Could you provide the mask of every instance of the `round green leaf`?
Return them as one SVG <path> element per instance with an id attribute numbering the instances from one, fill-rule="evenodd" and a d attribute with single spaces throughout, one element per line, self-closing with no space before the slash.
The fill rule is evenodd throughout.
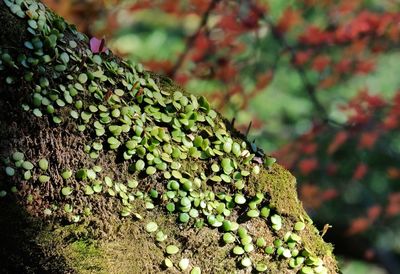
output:
<path id="1" fill-rule="evenodd" d="M 49 165 L 48 161 L 46 160 L 48 159 L 43 159 L 45 158 L 41 159 L 40 159 L 38 164 L 41 170 L 46 171 L 48 169 Z"/>
<path id="2" fill-rule="evenodd" d="M 158 227 L 157 223 L 153 222 L 148 222 L 150 223 L 147 223 L 146 227 L 146 231 L 150 233 L 153 232 L 157 231 Z"/>
<path id="3" fill-rule="evenodd" d="M 71 194 L 73 190 L 72 189 L 71 187 L 63 187 L 61 191 L 64 196 L 67 196 Z"/>
<path id="4" fill-rule="evenodd" d="M 32 163 L 28 161 L 24 161 L 22 164 L 22 168 L 23 168 L 27 170 L 32 170 L 34 166 L 33 165 Z"/>
<path id="5" fill-rule="evenodd" d="M 166 248 L 166 253 L 170 255 L 177 254 L 179 252 L 179 248 L 175 245 L 168 245 Z"/>

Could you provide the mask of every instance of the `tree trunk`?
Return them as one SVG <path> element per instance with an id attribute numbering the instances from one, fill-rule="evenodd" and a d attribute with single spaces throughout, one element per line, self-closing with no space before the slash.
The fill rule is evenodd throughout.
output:
<path id="1" fill-rule="evenodd" d="M 116 57 L 100 43 L 89 47 L 89 39 L 38 2 L 31 0 L 1 0 L 0 5 L 0 132 L 1 136 L 0 213 L 0 269 L 2 273 L 162 273 L 249 273 L 254 272 L 279 273 L 334 273 L 338 271 L 331 245 L 326 244 L 297 199 L 294 177 L 248 141 L 214 110 L 204 98 L 188 94 L 169 79 L 143 70 L 141 64 L 131 64 Z"/>

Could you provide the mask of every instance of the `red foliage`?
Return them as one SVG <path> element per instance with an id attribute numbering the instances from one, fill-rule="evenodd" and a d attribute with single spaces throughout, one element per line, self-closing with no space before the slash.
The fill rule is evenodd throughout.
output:
<path id="1" fill-rule="evenodd" d="M 316 151 L 318 146 L 316 143 L 305 143 L 304 145 L 303 143 L 302 150 L 304 153 L 305 154 L 311 155 L 315 154 Z"/>
<path id="2" fill-rule="evenodd" d="M 171 71 L 173 64 L 171 61 L 167 60 L 148 60 L 142 63 L 150 70 L 154 70 L 156 69 L 164 73 Z"/>
<path id="3" fill-rule="evenodd" d="M 305 184 L 305 183 L 300 186 L 300 198 L 302 201 L 305 208 L 312 209 L 319 208 L 322 203 L 321 195 L 320 194 L 320 190 L 317 186 L 310 184 Z"/>
<path id="4" fill-rule="evenodd" d="M 272 71 L 268 71 L 267 73 L 259 75 L 257 75 L 257 79 L 256 88 L 254 92 L 255 93 L 256 93 L 262 90 L 269 85 L 269 84 L 273 78 L 273 73 Z"/>
<path id="5" fill-rule="evenodd" d="M 396 28 L 390 31 L 398 31 L 400 19 L 399 14 L 388 13 L 383 16 L 377 13 L 369 11 L 362 11 L 353 18 L 343 24 L 338 26 L 332 30 L 325 30 L 313 25 L 309 26 L 300 36 L 299 39 L 302 43 L 313 46 L 328 44 L 343 44 L 348 43 L 366 36 L 373 38 L 377 36 L 384 36 L 388 33 L 387 30 L 389 26 Z"/>
<path id="6" fill-rule="evenodd" d="M 337 73 L 341 74 L 346 73 L 350 71 L 352 66 L 352 61 L 350 59 L 346 58 L 341 60 L 335 65 L 335 69 Z"/>
<path id="7" fill-rule="evenodd" d="M 295 65 L 299 65 L 300 66 L 305 64 L 310 60 L 311 56 L 312 53 L 309 51 L 299 51 L 295 54 L 294 63 Z"/>
<path id="8" fill-rule="evenodd" d="M 368 218 L 364 217 L 360 217 L 355 219 L 351 222 L 350 226 L 347 231 L 347 235 L 349 235 L 349 236 L 363 232 L 364 232 L 368 229 L 371 224 L 371 222 Z"/>
<path id="9" fill-rule="evenodd" d="M 400 179 L 400 169 L 395 167 L 389 167 L 387 170 L 387 172 L 388 178 L 393 180 Z"/>
<path id="10" fill-rule="evenodd" d="M 212 45 L 211 42 L 208 37 L 204 34 L 199 34 L 196 39 L 194 45 L 194 49 L 192 55 L 192 61 L 197 62 L 201 61 L 210 49 Z"/>
<path id="11" fill-rule="evenodd" d="M 328 154 L 332 154 L 336 152 L 340 147 L 341 145 L 345 143 L 349 136 L 348 132 L 344 131 L 341 131 L 337 133 L 333 140 L 329 145 L 327 150 Z"/>
<path id="12" fill-rule="evenodd" d="M 373 70 L 375 65 L 375 64 L 373 60 L 362 60 L 357 62 L 355 72 L 361 74 L 367 74 Z"/>
<path id="13" fill-rule="evenodd" d="M 361 180 L 366 174 L 368 170 L 368 166 L 366 164 L 362 163 L 360 163 L 356 168 L 353 174 L 352 179 L 355 180 Z"/>
<path id="14" fill-rule="evenodd" d="M 358 147 L 361 149 L 372 149 L 379 137 L 379 133 L 377 132 L 363 132 L 361 134 Z"/>
<path id="15" fill-rule="evenodd" d="M 367 214 L 368 218 L 372 221 L 376 220 L 380 215 L 382 211 L 382 207 L 379 205 L 375 205 L 368 208 Z"/>
<path id="16" fill-rule="evenodd" d="M 328 189 L 322 192 L 321 196 L 323 201 L 328 201 L 333 199 L 337 197 L 339 194 L 337 190 L 333 188 L 329 188 L 331 189 Z"/>
<path id="17" fill-rule="evenodd" d="M 366 260 L 370 260 L 372 261 L 374 259 L 376 255 L 374 250 L 372 249 L 368 249 L 367 250 L 366 249 L 364 253 L 364 257 Z"/>
<path id="18" fill-rule="evenodd" d="M 304 159 L 300 161 L 298 165 L 299 167 L 300 172 L 304 175 L 308 175 L 309 174 L 316 169 L 317 169 L 318 165 L 318 162 L 316 158 L 311 158 L 307 159 Z"/>
<path id="19" fill-rule="evenodd" d="M 313 25 L 310 25 L 305 31 L 301 36 L 300 34 L 299 41 L 302 43 L 311 46 L 315 46 L 332 42 L 332 37 L 326 32 L 317 26 Z"/>
<path id="20" fill-rule="evenodd" d="M 336 164 L 332 163 L 331 163 L 327 166 L 326 171 L 329 174 L 327 175 L 333 176 L 337 173 L 338 169 L 338 166 Z"/>
<path id="21" fill-rule="evenodd" d="M 389 194 L 389 202 L 386 208 L 386 215 L 390 217 L 396 215 L 400 213 L 400 192 L 395 192 L 397 193 L 393 193 Z"/>
<path id="22" fill-rule="evenodd" d="M 301 18 L 301 14 L 299 10 L 295 10 L 294 8 L 290 7 L 288 7 L 283 13 L 280 19 L 277 24 L 277 29 L 280 33 L 284 33 L 288 31 L 294 26 L 300 23 L 301 23 L 302 19 Z"/>
<path id="23" fill-rule="evenodd" d="M 315 71 L 320 72 L 321 72 L 326 69 L 326 68 L 330 63 L 331 60 L 329 56 L 324 55 L 320 55 L 320 56 L 315 57 L 313 61 L 312 67 Z"/>

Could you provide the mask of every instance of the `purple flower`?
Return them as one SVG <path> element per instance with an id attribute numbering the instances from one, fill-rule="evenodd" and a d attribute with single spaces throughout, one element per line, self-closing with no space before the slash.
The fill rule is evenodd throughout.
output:
<path id="1" fill-rule="evenodd" d="M 104 38 L 100 39 L 96 38 L 97 37 L 92 37 L 90 40 L 90 48 L 93 53 L 98 53 L 107 52 L 108 50 L 105 46 L 105 40 Z"/>

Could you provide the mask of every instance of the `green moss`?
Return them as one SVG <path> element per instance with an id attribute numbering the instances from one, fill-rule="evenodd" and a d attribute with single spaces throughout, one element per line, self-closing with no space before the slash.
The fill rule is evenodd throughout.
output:
<path id="1" fill-rule="evenodd" d="M 103 254 L 96 245 L 97 245 L 97 242 L 91 241 L 78 240 L 70 244 L 63 248 L 63 254 L 70 266 L 79 273 L 106 273 L 104 261 Z"/>
<path id="2" fill-rule="evenodd" d="M 270 203 L 271 207 L 277 210 L 277 212 L 286 216 L 287 216 L 290 221 L 288 225 L 291 226 L 297 221 L 303 219 L 307 221 L 311 221 L 297 197 L 296 188 L 296 179 L 286 170 L 281 166 L 277 164 L 274 164 L 271 170 L 262 170 L 258 178 L 254 179 L 254 185 L 250 192 L 250 193 L 265 192 L 271 196 Z M 333 251 L 333 246 L 323 241 L 316 228 L 309 222 L 305 230 L 303 230 L 300 234 L 305 247 L 311 251 L 315 255 L 327 258 L 331 258 Z M 334 268 L 335 263 L 334 260 L 329 260 L 330 265 Z"/>
<path id="3" fill-rule="evenodd" d="M 275 163 L 272 168 L 261 170 L 260 174 L 254 178 L 251 179 L 253 183 L 248 190 L 251 195 L 255 195 L 256 192 L 267 193 L 270 197 L 270 203 L 271 207 L 277 209 L 278 212 L 285 215 L 290 215 L 299 217 L 305 215 L 305 212 L 297 198 L 296 187 L 296 180 L 290 173 L 281 166 Z"/>

